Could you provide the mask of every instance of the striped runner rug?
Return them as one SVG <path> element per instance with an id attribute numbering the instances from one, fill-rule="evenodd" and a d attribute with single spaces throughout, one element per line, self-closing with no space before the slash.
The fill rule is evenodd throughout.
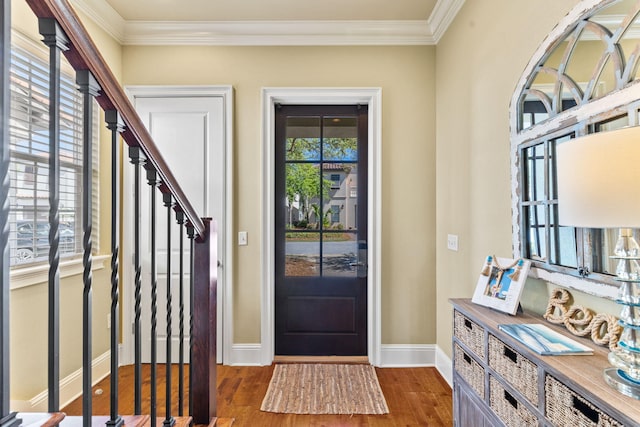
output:
<path id="1" fill-rule="evenodd" d="M 275 366 L 272 378 L 261 406 L 262 411 L 269 412 L 299 414 L 385 414 L 389 411 L 373 366 L 364 364 L 280 364 Z"/>

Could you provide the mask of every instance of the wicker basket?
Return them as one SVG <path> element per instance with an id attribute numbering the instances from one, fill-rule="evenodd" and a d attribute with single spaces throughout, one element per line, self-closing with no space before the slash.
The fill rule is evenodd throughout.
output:
<path id="1" fill-rule="evenodd" d="M 553 377 L 547 374 L 545 381 L 545 407 L 546 417 L 556 425 L 560 426 L 583 427 L 598 427 L 623 426 L 618 422 L 597 408 L 581 396 L 575 393 Z"/>
<path id="2" fill-rule="evenodd" d="M 538 426 L 538 418 L 501 385 L 493 376 L 490 376 L 490 406 L 501 421 L 508 427 L 533 426 Z"/>
<path id="3" fill-rule="evenodd" d="M 498 373 L 515 389 L 525 396 L 529 402 L 538 408 L 538 366 L 491 334 L 489 334 L 489 340 L 488 353 L 489 365 Z"/>
<path id="4" fill-rule="evenodd" d="M 462 342 L 466 345 L 478 356 L 484 360 L 485 358 L 484 337 L 484 329 L 457 311 L 454 311 L 454 335 Z"/>
<path id="5" fill-rule="evenodd" d="M 484 386 L 485 382 L 485 371 L 483 367 L 467 354 L 464 351 L 458 344 L 455 344 L 454 349 L 455 370 L 469 385 L 481 399 L 484 399 L 485 394 L 485 390 Z"/>

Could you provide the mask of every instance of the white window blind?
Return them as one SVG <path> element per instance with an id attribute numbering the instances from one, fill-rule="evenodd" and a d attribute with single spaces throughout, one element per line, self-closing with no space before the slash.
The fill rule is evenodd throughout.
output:
<path id="1" fill-rule="evenodd" d="M 12 50 L 11 75 L 10 150 L 11 156 L 10 175 L 11 179 L 10 198 L 10 229 L 11 265 L 21 265 L 47 260 L 49 251 L 49 190 L 48 186 L 49 136 L 49 77 L 48 64 L 37 56 L 24 49 L 14 46 Z M 63 73 L 61 84 L 60 189 L 59 199 L 60 237 L 60 257 L 69 257 L 82 252 L 82 135 L 82 97 L 75 83 L 75 77 Z M 93 158 L 93 230 L 92 237 L 94 249 L 98 247 L 98 179 L 99 153 L 97 141 L 98 135 L 98 107 L 92 119 L 94 131 Z"/>

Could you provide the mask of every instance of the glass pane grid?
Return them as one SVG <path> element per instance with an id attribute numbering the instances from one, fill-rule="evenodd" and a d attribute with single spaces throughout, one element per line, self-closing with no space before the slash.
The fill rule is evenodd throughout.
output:
<path id="1" fill-rule="evenodd" d="M 285 275 L 314 276 L 355 276 L 357 272 L 357 145 L 357 117 L 288 117 L 285 146 L 285 175 L 286 211 Z"/>

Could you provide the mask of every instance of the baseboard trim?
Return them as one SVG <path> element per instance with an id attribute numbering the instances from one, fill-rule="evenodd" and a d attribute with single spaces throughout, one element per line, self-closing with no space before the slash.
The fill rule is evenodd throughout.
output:
<path id="1" fill-rule="evenodd" d="M 383 344 L 381 347 L 381 355 L 379 367 L 387 368 L 420 367 L 436 367 L 450 384 L 451 382 L 451 361 L 442 350 L 433 344 Z M 229 361 L 225 361 L 225 365 L 236 366 L 263 366 L 262 344 L 233 344 L 231 350 L 231 356 Z"/>
<path id="2" fill-rule="evenodd" d="M 262 359 L 262 344 L 233 344 L 231 348 L 231 356 L 229 361 L 225 361 L 225 365 L 236 366 L 263 366 Z"/>
<path id="3" fill-rule="evenodd" d="M 82 367 L 60 381 L 60 403 L 62 409 L 82 394 Z M 46 390 L 28 400 L 10 400 L 11 411 L 19 412 L 48 412 L 48 390 Z M 110 373 L 110 350 L 92 360 L 92 384 L 96 384 Z"/>
<path id="4" fill-rule="evenodd" d="M 423 367 L 434 366 L 436 361 L 436 356 L 435 345 L 429 344 L 383 344 L 381 347 L 381 355 L 379 367 L 387 368 L 396 367 Z"/>
<path id="5" fill-rule="evenodd" d="M 453 370 L 452 361 L 450 357 L 438 346 L 436 348 L 436 367 L 439 372 L 449 385 L 451 388 L 453 383 L 452 374 Z"/>

